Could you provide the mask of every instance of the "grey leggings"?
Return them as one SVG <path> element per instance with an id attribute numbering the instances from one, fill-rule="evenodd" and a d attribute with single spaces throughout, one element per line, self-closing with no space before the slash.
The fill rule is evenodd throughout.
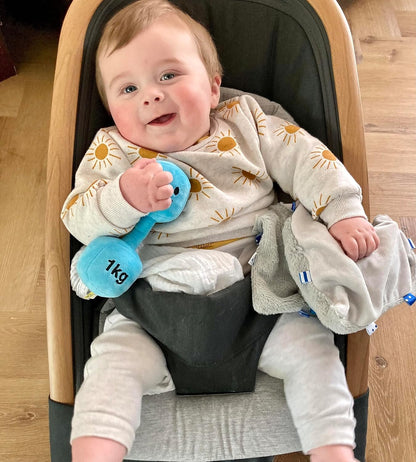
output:
<path id="1" fill-rule="evenodd" d="M 295 313 L 282 315 L 271 332 L 261 355 L 258 369 L 274 377 L 283 379 L 286 398 L 305 454 L 317 447 L 333 444 L 342 444 L 354 447 L 354 431 L 353 400 L 346 383 L 344 369 L 333 341 L 333 334 L 315 318 L 306 318 Z M 137 323 L 127 319 L 115 311 L 108 318 L 104 332 L 94 340 L 91 346 L 92 357 L 86 364 L 83 383 L 76 397 L 75 404 L 71 440 L 84 436 L 94 436 L 112 439 L 124 445 L 130 450 L 134 441 L 136 430 L 140 424 L 141 400 L 143 395 L 171 391 L 174 387 L 163 354 L 155 342 Z"/>

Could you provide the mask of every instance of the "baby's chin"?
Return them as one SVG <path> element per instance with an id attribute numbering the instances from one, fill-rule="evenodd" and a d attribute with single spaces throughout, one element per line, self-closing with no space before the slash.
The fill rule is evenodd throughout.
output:
<path id="1" fill-rule="evenodd" d="M 209 137 L 210 129 L 195 130 L 193 133 L 186 132 L 178 133 L 163 133 L 163 130 L 155 130 L 150 137 L 149 135 L 143 137 L 133 136 L 129 137 L 119 129 L 120 133 L 125 139 L 139 147 L 143 150 L 148 151 L 147 155 L 155 153 L 166 154 L 188 150 L 190 148 L 197 145 L 207 138 Z"/>
<path id="2" fill-rule="evenodd" d="M 184 151 L 197 145 L 203 141 L 204 139 L 208 138 L 208 134 L 193 140 L 182 143 L 176 143 L 165 145 L 153 145 L 153 147 L 149 147 L 145 149 L 163 154 L 168 154 L 170 153 Z"/>

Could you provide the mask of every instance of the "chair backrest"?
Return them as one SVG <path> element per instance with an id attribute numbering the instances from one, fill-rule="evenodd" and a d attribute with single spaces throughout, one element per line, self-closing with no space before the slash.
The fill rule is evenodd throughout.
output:
<path id="1" fill-rule="evenodd" d="M 293 0 L 289 2 L 281 0 L 173 0 L 176 4 L 209 29 L 215 41 L 224 70 L 223 85 L 263 96 L 280 103 L 295 119 L 301 126 L 320 139 L 342 160 L 342 148 L 337 103 L 329 44 L 321 20 L 306 0 Z M 80 160 L 88 148 L 89 143 L 98 129 L 111 123 L 99 99 L 95 84 L 95 53 L 102 29 L 107 21 L 115 12 L 134 0 L 103 0 L 91 20 L 86 34 L 79 92 L 75 149 L 76 163 Z"/>
<path id="2" fill-rule="evenodd" d="M 258 94 L 280 103 L 300 125 L 319 138 L 344 162 L 363 188 L 365 205 L 367 205 L 367 180 L 361 109 L 353 50 L 346 22 L 335 0 L 172 0 L 209 29 L 217 46 L 224 71 L 223 85 Z M 70 189 L 75 171 L 97 130 L 112 123 L 99 98 L 95 83 L 95 53 L 102 29 L 111 15 L 134 0 L 74 0 L 64 24 L 58 57 L 52 112 L 48 166 L 47 269 L 51 268 L 50 285 L 62 284 L 62 279 L 68 275 L 69 256 L 62 256 L 67 247 L 66 232 L 59 221 L 60 208 Z M 73 296 L 72 301 L 72 321 L 68 317 L 65 306 L 49 316 L 50 323 L 56 323 L 68 329 L 71 323 L 77 338 L 74 347 L 75 362 L 82 365 L 76 367 L 75 388 L 81 383 L 83 363 L 89 354 L 89 342 L 96 330 L 96 310 L 91 310 L 91 302 L 85 302 Z M 47 304 L 52 307 L 67 305 L 68 286 L 64 287 L 59 294 L 47 291 Z M 61 358 L 59 348 L 52 339 L 49 346 L 50 356 Z M 56 254 L 65 261 L 56 272 Z M 79 245 L 72 239 L 72 255 Z M 56 237 L 53 231 L 57 226 L 61 231 Z M 98 309 L 102 301 L 97 301 L 94 306 Z M 64 138 L 67 144 L 62 153 Z"/>

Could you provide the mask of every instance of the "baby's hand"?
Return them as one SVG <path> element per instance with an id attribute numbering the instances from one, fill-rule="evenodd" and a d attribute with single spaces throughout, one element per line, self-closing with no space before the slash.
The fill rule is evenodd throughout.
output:
<path id="1" fill-rule="evenodd" d="M 170 172 L 163 171 L 162 166 L 153 159 L 148 159 L 142 158 L 137 161 L 133 167 L 127 170 L 120 178 L 120 187 L 123 195 L 127 202 L 141 212 L 146 213 L 167 209 L 171 204 L 171 197 L 173 193 L 173 188 L 170 183 L 172 182 L 173 178 Z"/>
<path id="2" fill-rule="evenodd" d="M 379 247 L 379 238 L 376 233 L 373 226 L 365 219 L 361 217 L 356 217 L 352 218 L 348 218 L 340 221 L 331 226 L 329 229 L 330 234 L 337 240 L 346 254 L 348 256 L 355 261 L 367 256 L 368 256 Z"/>

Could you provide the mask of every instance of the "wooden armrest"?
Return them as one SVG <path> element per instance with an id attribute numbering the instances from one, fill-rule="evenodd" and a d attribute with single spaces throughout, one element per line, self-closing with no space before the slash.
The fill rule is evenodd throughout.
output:
<path id="1" fill-rule="evenodd" d="M 341 9 L 335 0 L 308 0 L 321 18 L 326 30 L 331 46 L 331 52 L 341 131 L 343 150 L 343 163 L 362 188 L 363 198 L 363 203 L 366 213 L 370 218 L 368 179 L 361 98 L 353 44 L 349 26 Z M 348 336 L 347 353 L 347 379 L 350 390 L 354 397 L 360 396 L 368 390 L 369 336 L 365 330 Z"/>
<path id="2" fill-rule="evenodd" d="M 363 203 L 367 214 L 369 214 L 368 178 L 361 97 L 353 43 L 349 27 L 341 8 L 335 0 L 308 0 L 321 18 L 331 44 L 331 53 L 337 98 L 343 148 L 343 162 L 352 175 L 361 186 L 363 191 Z"/>
<path id="3" fill-rule="evenodd" d="M 69 8 L 62 27 L 60 43 L 58 49 L 52 104 L 47 167 L 47 193 L 45 249 L 46 259 L 46 300 L 50 393 L 51 399 L 58 402 L 69 404 L 74 402 L 70 302 L 69 263 L 69 235 L 60 218 L 62 206 L 71 189 L 75 121 L 76 117 L 78 90 L 85 33 L 91 18 L 101 0 L 74 0 Z"/>

